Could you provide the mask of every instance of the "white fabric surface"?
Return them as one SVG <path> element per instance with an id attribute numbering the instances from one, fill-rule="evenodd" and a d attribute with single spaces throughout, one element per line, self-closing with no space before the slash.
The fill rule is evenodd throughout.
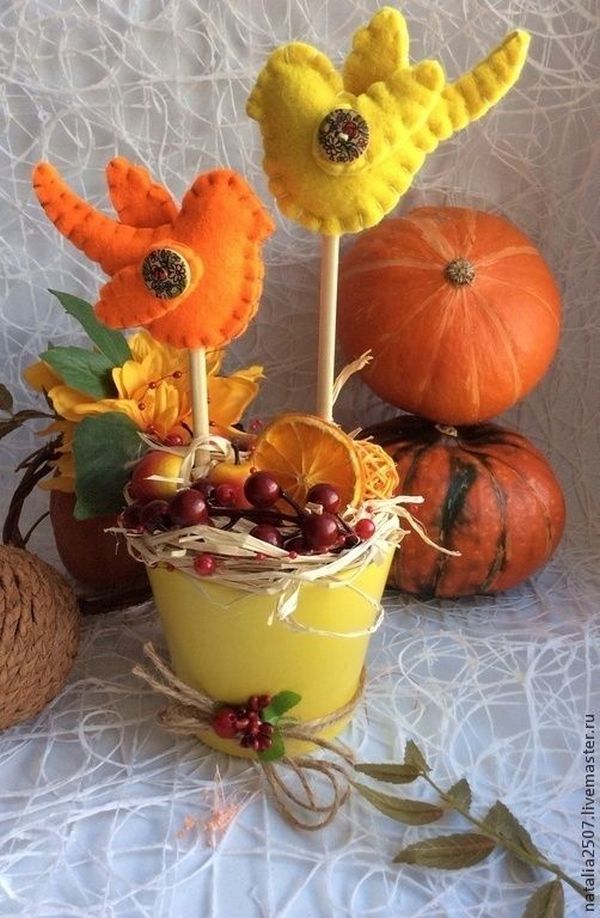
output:
<path id="1" fill-rule="evenodd" d="M 499 796 L 513 809 L 545 852 L 576 877 L 582 867 L 579 845 L 584 776 L 581 752 L 584 712 L 598 711 L 599 322 L 598 317 L 599 22 L 596 0 L 415 0 L 406 4 L 415 58 L 435 56 L 453 77 L 484 55 L 515 24 L 533 32 L 530 61 L 517 88 L 490 115 L 432 155 L 400 209 L 423 203 L 467 204 L 502 212 L 533 237 L 558 276 L 566 306 L 560 356 L 538 389 L 508 416 L 551 460 L 565 489 L 570 516 L 563 545 L 552 565 L 526 585 L 495 599 L 429 605 L 390 594 L 387 621 L 372 643 L 367 703 L 344 738 L 366 760 L 399 759 L 407 737 L 421 744 L 442 784 L 467 776 L 480 814 Z M 212 779 L 218 763 L 228 790 L 258 787 L 254 771 L 166 733 L 153 720 L 161 701 L 129 674 L 145 639 L 161 640 L 152 607 L 87 621 L 77 663 L 65 692 L 39 718 L 0 735 L 0 915 L 72 918 L 321 918 L 370 915 L 379 918 L 517 918 L 533 889 L 547 878 L 496 855 L 468 872 L 443 873 L 393 867 L 390 857 L 404 845 L 441 828 L 404 829 L 355 800 L 320 834 L 300 834 L 285 825 L 261 792 L 251 800 L 216 851 L 193 834 L 177 837 L 186 816 L 209 817 Z M 244 172 L 268 202 L 258 131 L 243 110 L 254 77 L 272 46 L 292 38 L 313 42 L 338 60 L 347 51 L 352 32 L 376 10 L 376 2 L 340 0 L 4 0 L 0 7 L 0 240 L 0 372 L 22 408 L 35 403 L 19 372 L 48 343 L 72 343 L 79 335 L 44 289 L 50 286 L 93 298 L 101 275 L 47 223 L 29 189 L 31 166 L 40 157 L 51 159 L 86 198 L 107 207 L 103 166 L 116 152 L 144 163 L 178 195 L 199 171 L 226 163 Z M 228 365 L 264 361 L 269 379 L 256 410 L 265 415 L 290 407 L 308 410 L 313 406 L 318 258 L 318 241 L 281 218 L 267 250 L 267 279 L 262 311 L 246 335 L 232 347 Z M 338 418 L 350 427 L 394 414 L 355 380 L 344 395 Z M 26 431 L 0 442 L 3 502 L 14 488 L 13 468 L 37 441 Z M 50 536 L 41 532 L 32 547 L 52 559 Z M 583 914 L 581 900 L 567 890 L 568 916 Z M 45 500 L 39 493 L 28 512 L 32 519 Z"/>

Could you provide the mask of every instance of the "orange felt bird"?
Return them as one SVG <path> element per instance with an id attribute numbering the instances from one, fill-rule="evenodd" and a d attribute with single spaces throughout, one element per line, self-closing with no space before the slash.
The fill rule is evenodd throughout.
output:
<path id="1" fill-rule="evenodd" d="M 57 229 L 112 277 L 101 289 L 96 309 L 98 318 L 113 329 L 144 325 L 157 340 L 182 348 L 220 347 L 243 332 L 257 310 L 264 272 L 260 246 L 273 231 L 274 223 L 245 179 L 231 170 L 216 170 L 199 176 L 184 197 L 180 210 L 164 187 L 154 182 L 146 170 L 120 157 L 109 162 L 106 172 L 110 196 L 119 217 L 117 221 L 98 211 L 71 191 L 52 164 L 40 163 L 34 169 L 33 186 L 40 203 Z"/>

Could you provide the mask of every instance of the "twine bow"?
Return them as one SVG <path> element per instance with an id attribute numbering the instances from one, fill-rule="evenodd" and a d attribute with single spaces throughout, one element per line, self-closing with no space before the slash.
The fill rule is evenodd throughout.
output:
<path id="1" fill-rule="evenodd" d="M 276 762 L 266 762 L 256 759 L 255 764 L 259 766 L 277 808 L 284 818 L 294 827 L 312 831 L 322 828 L 330 823 L 350 794 L 350 782 L 348 773 L 342 764 L 328 760 L 315 760 L 305 756 L 294 759 L 284 756 Z M 136 664 L 131 672 L 169 699 L 169 704 L 158 713 L 159 722 L 172 732 L 184 735 L 197 735 L 199 731 L 211 728 L 216 708 L 215 700 L 190 686 L 178 678 L 151 643 L 145 643 L 143 651 L 155 671 Z M 283 719 L 277 724 L 284 738 L 313 744 L 332 753 L 351 766 L 355 762 L 351 752 L 343 743 L 327 741 L 319 735 L 323 730 L 340 722 L 353 711 L 363 694 L 365 682 L 365 671 L 363 667 L 356 692 L 346 704 L 323 717 L 301 723 L 290 718 Z M 326 801 L 319 800 L 309 780 L 315 775 L 322 775 L 330 785 Z M 283 777 L 286 771 L 291 773 L 290 777 Z"/>

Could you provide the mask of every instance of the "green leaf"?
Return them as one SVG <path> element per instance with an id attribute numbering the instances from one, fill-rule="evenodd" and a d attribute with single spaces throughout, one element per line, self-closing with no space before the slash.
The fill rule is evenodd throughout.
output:
<path id="1" fill-rule="evenodd" d="M 410 825 L 425 825 L 436 821 L 444 815 L 444 810 L 438 806 L 423 802 L 380 793 L 360 783 L 353 783 L 354 788 L 370 803 L 377 809 L 394 820 Z"/>
<path id="2" fill-rule="evenodd" d="M 421 773 L 430 771 L 430 769 L 425 758 L 414 741 L 410 740 L 406 743 L 405 751 L 404 764 L 412 766 L 417 769 Z"/>
<path id="3" fill-rule="evenodd" d="M 285 750 L 283 738 L 281 731 L 277 728 L 274 728 L 272 736 L 272 744 L 270 748 L 259 752 L 258 757 L 261 761 L 266 762 L 276 761 L 285 755 Z"/>
<path id="4" fill-rule="evenodd" d="M 70 294 L 54 290 L 48 290 L 57 298 L 68 314 L 75 318 L 82 326 L 91 340 L 98 348 L 111 362 L 111 366 L 121 366 L 128 360 L 132 359 L 132 355 L 126 339 L 120 332 L 109 329 L 97 320 L 92 305 L 81 299 Z"/>
<path id="5" fill-rule="evenodd" d="M 468 782 L 464 777 L 454 784 L 446 793 L 446 797 L 449 799 L 452 806 L 461 808 L 468 811 L 471 805 L 472 796 L 470 787 Z"/>
<path id="6" fill-rule="evenodd" d="M 84 393 L 99 398 L 109 398 L 117 395 L 117 391 L 112 379 L 111 372 L 113 365 L 107 357 L 96 352 L 76 347 L 55 347 L 41 354 L 41 359 L 48 364 L 59 374 L 66 384 Z"/>
<path id="7" fill-rule="evenodd" d="M 73 442 L 76 475 L 75 488 L 77 499 L 74 514 L 78 520 L 117 512 L 124 506 L 123 489 L 129 477 L 126 464 L 134 460 L 139 456 L 142 444 L 136 427 L 126 415 L 118 412 L 111 412 L 86 418 L 76 426 Z"/>
<path id="8" fill-rule="evenodd" d="M 400 764 L 400 765 L 380 763 L 360 763 L 354 766 L 356 771 L 378 780 L 394 784 L 404 784 L 413 782 L 420 774 L 419 770 L 412 765 Z"/>
<path id="9" fill-rule="evenodd" d="M 524 853 L 542 857 L 541 853 L 535 845 L 526 829 L 522 826 L 506 806 L 500 801 L 496 801 L 483 819 L 483 824 L 498 836 L 520 847 Z"/>
<path id="10" fill-rule="evenodd" d="M 545 884 L 537 890 L 528 902 L 523 918 L 563 918 L 565 905 L 563 887 L 559 880 L 557 879 Z"/>
<path id="11" fill-rule="evenodd" d="M 5 385 L 0 383 L 0 410 L 7 413 L 11 414 L 13 407 L 13 398 L 9 390 Z"/>
<path id="12" fill-rule="evenodd" d="M 42 419 L 52 420 L 54 416 L 33 410 L 23 410 L 11 416 L 8 420 L 0 422 L 0 440 L 20 427 L 28 420 L 35 419 Z"/>
<path id="13" fill-rule="evenodd" d="M 476 833 L 459 833 L 421 841 L 407 847 L 394 858 L 394 863 L 412 864 L 443 869 L 460 869 L 471 866 L 485 859 L 494 850 L 495 842 L 486 836 Z"/>
<path id="14" fill-rule="evenodd" d="M 262 720 L 275 725 L 283 715 L 301 701 L 302 696 L 292 691 L 282 691 L 274 696 L 271 700 L 270 704 L 262 710 Z"/>

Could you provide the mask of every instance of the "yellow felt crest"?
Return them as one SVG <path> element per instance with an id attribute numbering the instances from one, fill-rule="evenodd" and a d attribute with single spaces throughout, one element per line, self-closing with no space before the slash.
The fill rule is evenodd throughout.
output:
<path id="1" fill-rule="evenodd" d="M 274 50 L 258 77 L 247 104 L 248 114 L 260 123 L 265 153 L 264 166 L 272 192 L 282 212 L 313 231 L 329 235 L 357 232 L 379 222 L 397 204 L 423 163 L 426 155 L 449 136 L 483 115 L 515 84 L 526 58 L 529 36 L 523 31 L 513 31 L 491 55 L 453 83 L 447 84 L 440 64 L 427 60 L 411 66 L 408 60 L 408 34 L 404 17 L 394 8 L 384 7 L 354 36 L 353 47 L 340 74 L 321 52 L 303 43 L 291 43 Z"/>

